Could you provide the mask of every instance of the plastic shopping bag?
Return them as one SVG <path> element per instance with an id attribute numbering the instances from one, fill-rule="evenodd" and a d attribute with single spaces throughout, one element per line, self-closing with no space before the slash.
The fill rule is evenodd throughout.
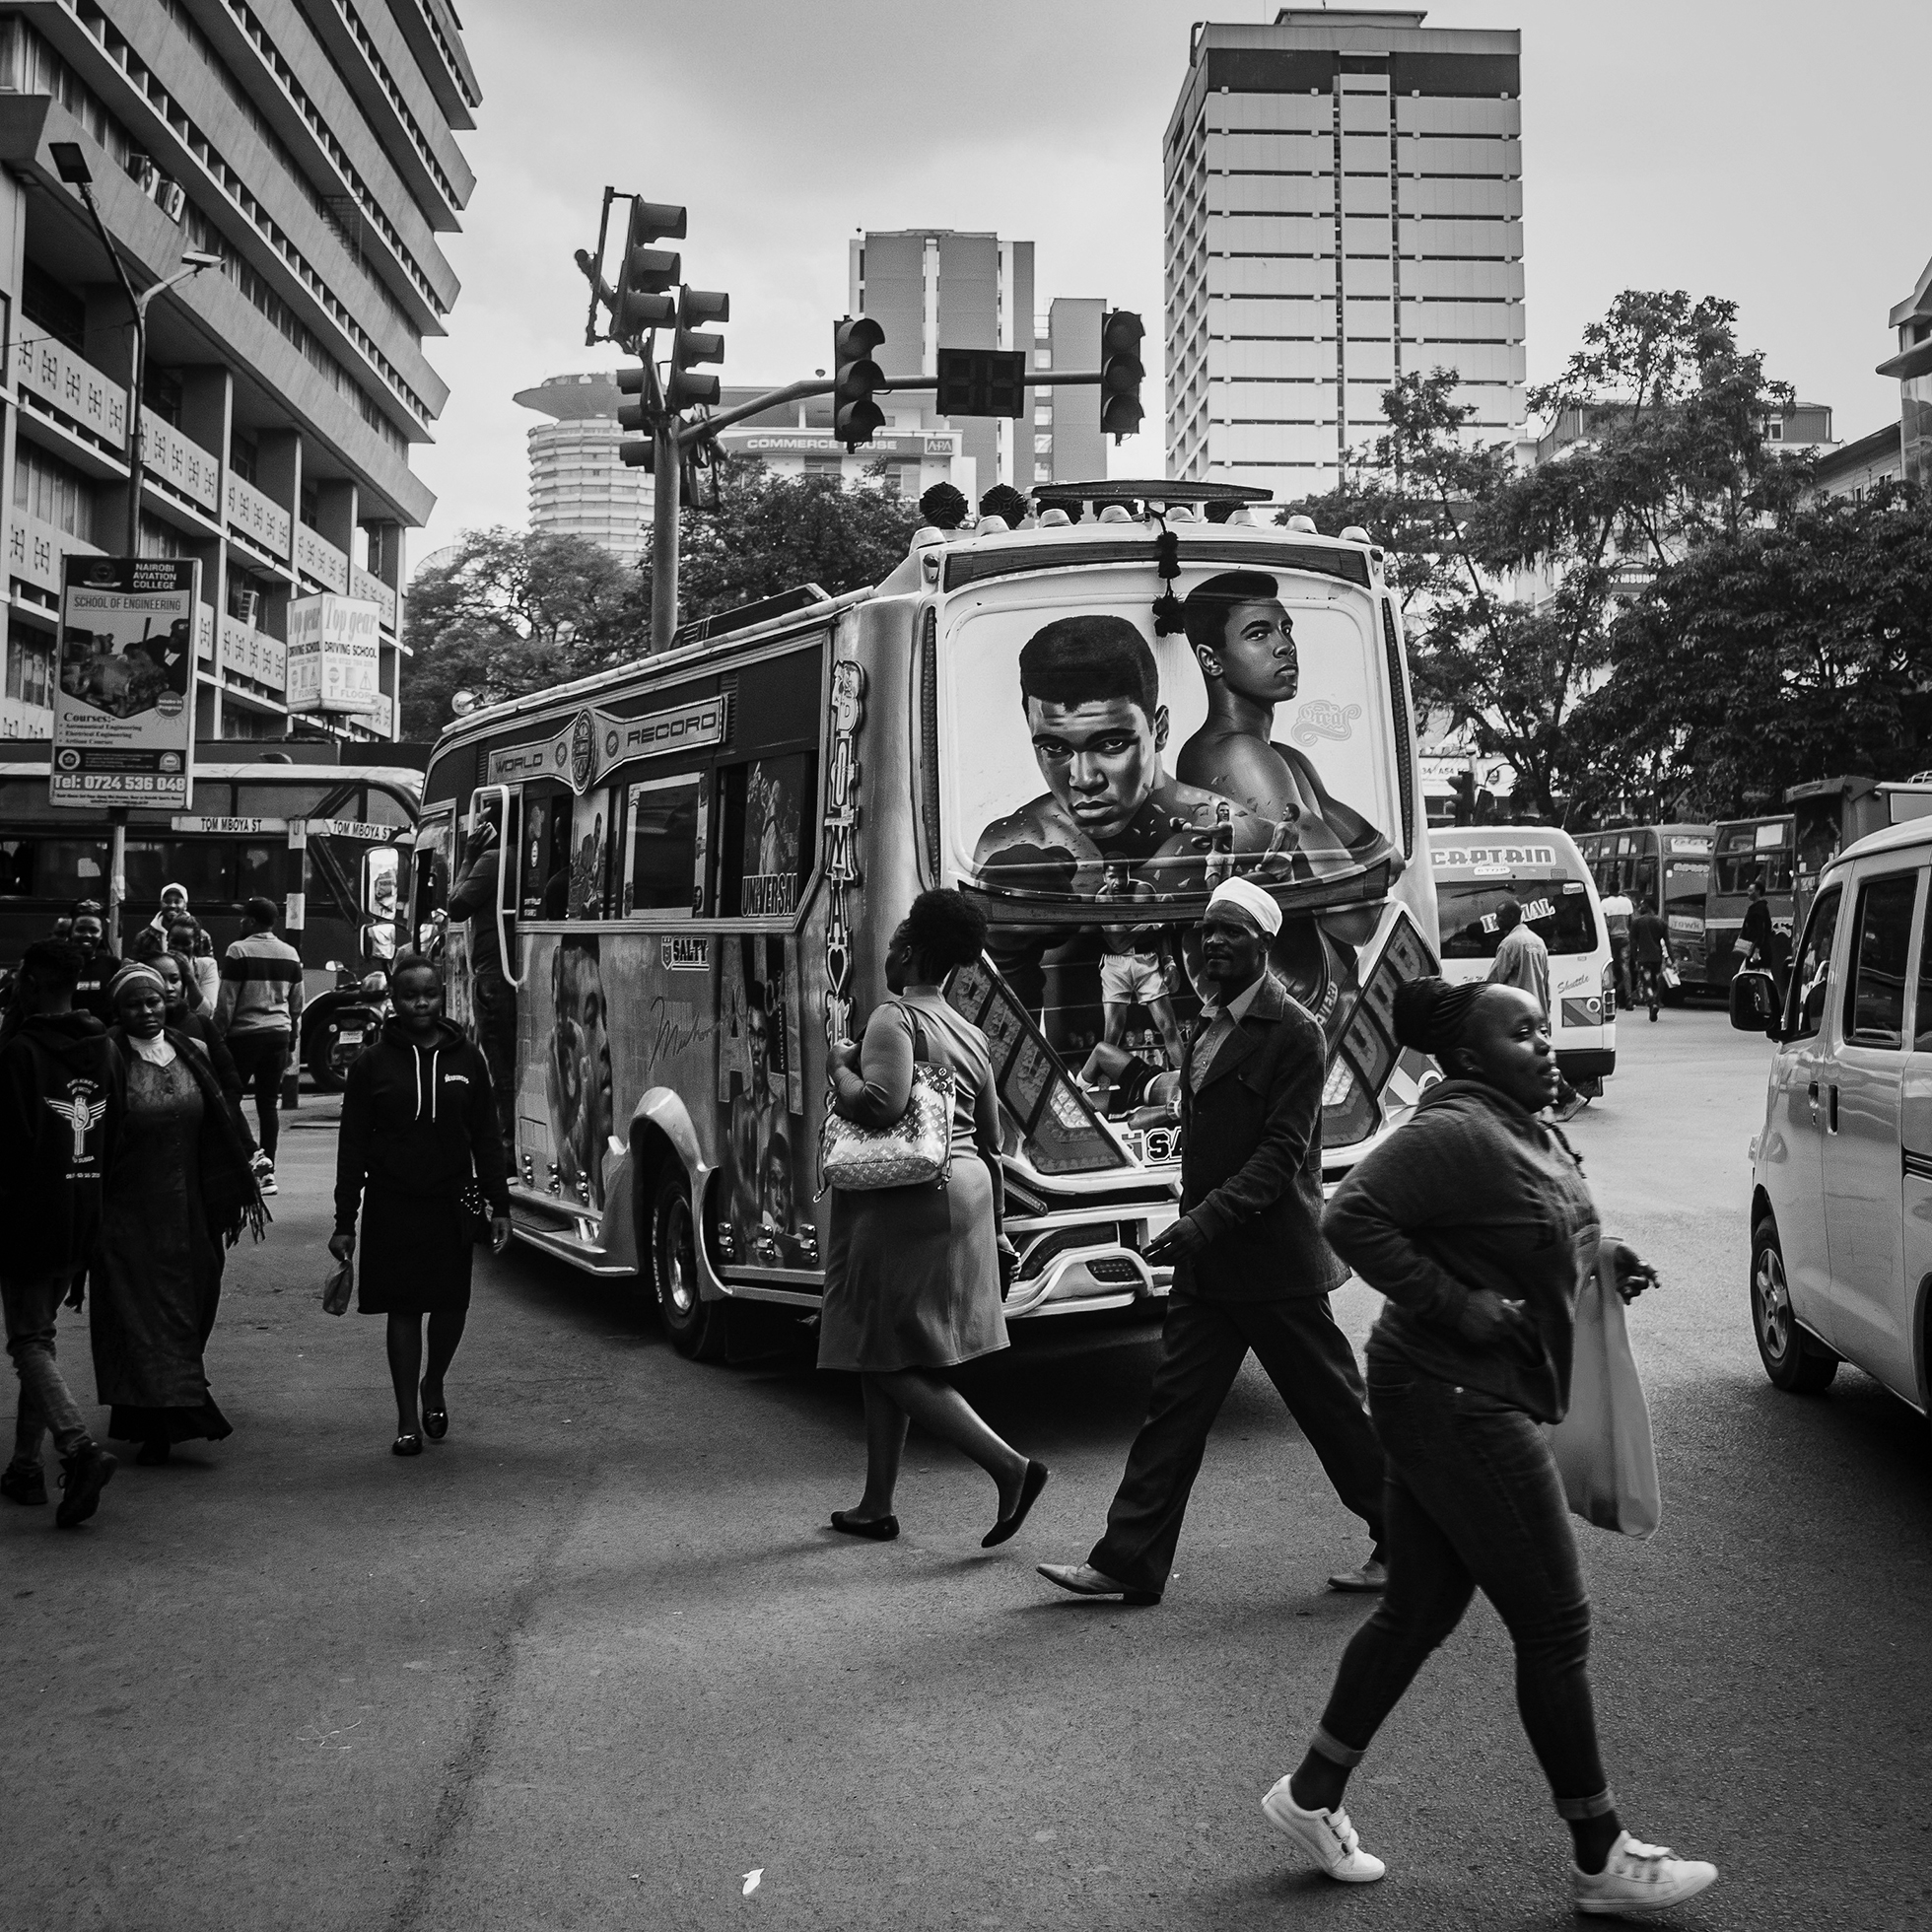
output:
<path id="1" fill-rule="evenodd" d="M 1617 1289 L 1612 1265 L 1605 1259 L 1584 1282 L 1577 1302 L 1569 1412 L 1551 1431 L 1552 1446 L 1571 1512 L 1599 1527 L 1645 1540 L 1655 1533 L 1661 1521 L 1661 1495 L 1647 1405 L 1628 1340 L 1624 1303 Z"/>
<path id="2" fill-rule="evenodd" d="M 326 1278 L 322 1295 L 323 1311 L 335 1317 L 346 1313 L 353 1292 L 353 1265 L 349 1260 L 336 1262 Z"/>

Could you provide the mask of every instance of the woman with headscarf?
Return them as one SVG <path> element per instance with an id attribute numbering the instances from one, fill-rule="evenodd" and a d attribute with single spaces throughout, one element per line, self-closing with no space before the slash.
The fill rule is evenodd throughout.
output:
<path id="1" fill-rule="evenodd" d="M 1480 1587 L 1513 1637 L 1519 1714 L 1573 1840 L 1572 1904 L 1581 1914 L 1620 1915 L 1664 1909 L 1704 1890 L 1717 1869 L 1635 1839 L 1622 1827 L 1599 1754 L 1587 1660 L 1590 1613 L 1560 1480 L 1546 1431 L 1568 1408 L 1576 1303 L 1584 1280 L 1606 1259 L 1626 1301 L 1656 1277 L 1624 1243 L 1604 1238 L 1574 1151 L 1540 1116 L 1555 1100 L 1557 1076 L 1547 1015 L 1531 993 L 1498 984 L 1449 986 L 1434 978 L 1404 985 L 1393 1007 L 1397 1040 L 1437 1060 L 1449 1076 L 1424 1093 L 1412 1119 L 1351 1170 L 1324 1213 L 1328 1242 L 1387 1302 L 1364 1350 L 1370 1411 L 1386 1456 L 1385 1597 L 1346 1650 L 1303 1763 L 1266 1794 L 1264 1814 L 1335 1879 L 1358 1884 L 1382 1878 L 1384 1862 L 1365 1851 L 1342 1802 L 1348 1776 L 1429 1654 L 1455 1629 Z"/>
<path id="2" fill-rule="evenodd" d="M 178 952 L 171 950 L 149 963 L 164 982 L 165 1000 L 164 1029 L 182 1034 L 202 1054 L 219 1085 L 237 1131 L 253 1167 L 258 1168 L 258 1151 L 242 1106 L 243 1091 L 232 1055 L 209 1010 L 192 1009 L 186 963 Z"/>
<path id="3" fill-rule="evenodd" d="M 141 1443 L 140 1464 L 166 1463 L 175 1442 L 201 1438 L 218 1441 L 233 1432 L 210 1393 L 202 1357 L 216 1316 L 225 1252 L 248 1226 L 259 1239 L 267 1214 L 222 1087 L 205 1056 L 186 1034 L 166 1025 L 169 987 L 163 971 L 136 962 L 123 967 L 107 989 L 117 1020 L 109 1035 L 125 1066 L 127 1095 L 121 1130 L 105 1179 L 102 1236 L 90 1276 L 93 1298 L 91 1333 L 99 1400 L 112 1406 L 108 1436 Z"/>

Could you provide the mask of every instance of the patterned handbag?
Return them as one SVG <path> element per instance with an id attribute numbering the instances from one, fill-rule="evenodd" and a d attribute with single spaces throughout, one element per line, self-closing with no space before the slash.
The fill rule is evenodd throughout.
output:
<path id="1" fill-rule="evenodd" d="M 951 1157 L 951 1124 L 956 1082 L 951 1067 L 930 1064 L 925 1032 L 916 1010 L 906 1009 L 914 1031 L 915 1057 L 909 1102 L 899 1119 L 883 1129 L 867 1129 L 841 1118 L 828 1104 L 820 1139 L 820 1170 L 823 1185 L 859 1192 L 922 1185 L 946 1186 L 949 1180 Z"/>

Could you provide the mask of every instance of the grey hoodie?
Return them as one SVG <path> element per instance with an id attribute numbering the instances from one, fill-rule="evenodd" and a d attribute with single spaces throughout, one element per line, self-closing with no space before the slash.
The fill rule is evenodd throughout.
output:
<path id="1" fill-rule="evenodd" d="M 1555 1132 L 1485 1082 L 1451 1078 L 1425 1093 L 1413 1119 L 1352 1170 L 1326 1208 L 1322 1229 L 1331 1246 L 1388 1302 L 1369 1340 L 1368 1358 L 1395 1359 L 1443 1381 L 1481 1391 L 1549 1422 L 1560 1419 L 1568 1405 L 1575 1303 L 1585 1273 L 1596 1265 L 1598 1216 L 1574 1158 Z M 1472 1291 L 1482 1288 L 1523 1304 L 1524 1320 L 1491 1345 L 1471 1344 L 1456 1326 Z"/>

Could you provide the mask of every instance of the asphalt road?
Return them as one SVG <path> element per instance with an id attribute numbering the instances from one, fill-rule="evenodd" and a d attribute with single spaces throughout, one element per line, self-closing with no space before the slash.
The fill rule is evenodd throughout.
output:
<path id="1" fill-rule="evenodd" d="M 1392 1867 L 1382 1886 L 1339 1889 L 1309 1874 L 1262 1823 L 1259 1796 L 1296 1759 L 1361 1606 L 1320 1586 L 1363 1546 L 1267 1384 L 1251 1367 L 1220 1419 L 1165 1604 L 1149 1612 L 1081 1604 L 1047 1591 L 1031 1563 L 1085 1553 L 1139 1416 L 1154 1349 L 1147 1328 L 1037 1324 L 967 1383 L 996 1425 L 1054 1465 L 1056 1479 L 1016 1543 L 983 1553 L 995 1497 L 979 1473 L 915 1438 L 893 1546 L 851 1544 L 820 1525 L 858 1494 L 863 1453 L 857 1391 L 768 1334 L 754 1359 L 708 1369 L 676 1357 L 648 1310 L 524 1251 L 482 1265 L 470 1334 L 450 1380 L 451 1437 L 413 1463 L 395 1460 L 380 1322 L 318 1310 L 333 1136 L 312 1101 L 285 1138 L 278 1219 L 266 1247 L 234 1256 L 210 1374 L 238 1433 L 155 1471 L 124 1464 L 94 1526 L 60 1535 L 45 1512 L 1 1505 L 0 1923 L 13 1932 L 257 1932 L 792 1927 L 1537 1927 L 1567 1924 L 1564 1837 L 1515 1721 L 1506 1639 L 1480 1604 L 1377 1741 L 1350 1797 L 1365 1839 Z M 1572 1129 L 1609 1222 L 1661 1264 L 1666 1286 L 1632 1311 L 1662 1457 L 1667 1519 L 1649 1546 L 1580 1530 L 1598 1614 L 1594 1667 L 1610 1771 L 1633 1829 L 1722 1865 L 1722 1884 L 1670 1922 L 1705 1928 L 1922 1928 L 1932 1917 L 1932 1454 L 1924 1423 L 1852 1371 L 1819 1401 L 1776 1395 L 1758 1370 L 1745 1313 L 1745 1148 L 1761 1107 L 1763 1048 L 1703 1011 L 1622 1026 L 1623 1070 Z M 1359 1338 L 1374 1298 L 1351 1286 L 1338 1304 Z"/>

